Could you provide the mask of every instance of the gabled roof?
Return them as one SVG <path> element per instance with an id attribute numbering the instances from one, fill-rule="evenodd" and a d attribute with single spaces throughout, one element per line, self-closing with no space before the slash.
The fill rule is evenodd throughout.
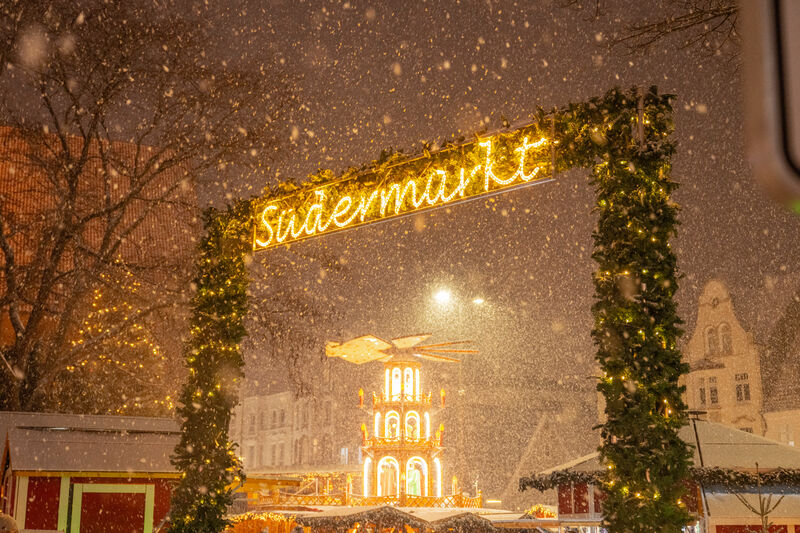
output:
<path id="1" fill-rule="evenodd" d="M 175 469 L 170 463 L 170 456 L 179 441 L 179 426 L 175 420 L 154 418 L 26 413 L 13 413 L 0 413 L 0 429 L 8 438 L 7 452 L 10 457 L 11 468 L 16 471 L 153 473 L 174 473 Z"/>

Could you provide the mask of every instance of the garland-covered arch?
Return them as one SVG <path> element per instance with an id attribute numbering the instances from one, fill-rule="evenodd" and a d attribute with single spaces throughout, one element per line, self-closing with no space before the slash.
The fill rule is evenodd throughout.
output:
<path id="1" fill-rule="evenodd" d="M 205 213 L 206 235 L 200 243 L 186 361 L 190 373 L 181 397 L 182 437 L 172 461 L 183 474 L 172 498 L 171 531 L 192 532 L 221 531 L 234 484 L 243 474 L 228 435 L 228 425 L 243 367 L 240 343 L 246 333 L 248 274 L 244 258 L 254 250 L 278 244 L 267 239 L 280 235 L 274 216 L 283 216 L 285 243 L 343 228 L 399 216 L 421 208 L 433 208 L 508 188 L 538 182 L 575 167 L 590 169 L 597 196 L 598 225 L 594 234 L 595 294 L 593 334 L 600 371 L 597 388 L 604 395 L 606 419 L 602 427 L 603 486 L 608 495 L 605 503 L 606 525 L 615 531 L 679 530 L 690 518 L 680 502 L 692 457 L 676 431 L 688 421 L 677 378 L 688 370 L 675 346 L 680 332 L 673 295 L 677 289 L 676 261 L 668 242 L 675 234 L 677 207 L 669 198 L 676 186 L 670 177 L 672 117 L 671 97 L 651 88 L 645 91 L 613 89 L 602 96 L 547 112 L 539 108 L 531 124 L 518 129 L 445 144 L 440 150 L 412 155 L 385 152 L 372 164 L 336 176 L 328 170 L 319 172 L 302 185 L 283 183 L 260 198 L 239 201 L 224 209 Z M 414 195 L 369 203 L 390 191 L 391 180 L 416 181 Z M 527 162 L 523 158 L 536 139 L 539 143 Z M 461 178 L 445 183 L 446 177 L 460 174 Z M 484 179 L 466 179 L 465 172 Z M 289 234 L 291 216 L 296 220 Z"/>

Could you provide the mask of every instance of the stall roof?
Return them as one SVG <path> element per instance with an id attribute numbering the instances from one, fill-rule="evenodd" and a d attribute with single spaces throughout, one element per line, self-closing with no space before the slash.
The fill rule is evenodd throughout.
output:
<path id="1" fill-rule="evenodd" d="M 694 447 L 694 465 L 709 468 L 722 468 L 736 470 L 755 470 L 757 462 L 759 470 L 766 471 L 778 468 L 795 469 L 800 468 L 800 452 L 797 448 L 727 426 L 704 420 L 691 420 L 689 424 L 681 429 L 679 434 L 683 440 Z M 567 470 L 588 472 L 601 470 L 599 454 L 595 452 L 541 472 L 542 476 L 561 470 Z"/>
<path id="2" fill-rule="evenodd" d="M 22 413 L 0 413 L 0 428 L 8 438 L 6 451 L 10 454 L 11 466 L 15 471 L 48 472 L 77 472 L 176 473 L 170 462 L 170 456 L 179 441 L 179 426 L 175 420 L 158 418 Z"/>

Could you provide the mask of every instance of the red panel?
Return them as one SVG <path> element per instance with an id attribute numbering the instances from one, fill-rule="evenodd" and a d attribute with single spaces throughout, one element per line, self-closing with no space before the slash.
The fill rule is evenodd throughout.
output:
<path id="1" fill-rule="evenodd" d="M 56 530 L 58 523 L 58 513 L 61 481 L 61 477 L 30 477 L 28 483 L 28 490 L 26 516 L 24 528 L 31 529 Z"/>
<path id="2" fill-rule="evenodd" d="M 158 480 L 148 480 L 147 483 L 154 482 L 155 486 L 154 519 L 154 527 L 157 526 L 166 515 L 169 510 L 171 498 L 171 493 L 177 482 L 176 480 L 168 480 L 160 479 Z"/>
<path id="3" fill-rule="evenodd" d="M 761 531 L 761 525 L 752 524 L 754 525 L 716 525 L 716 533 L 751 533 L 754 531 Z M 783 525 L 774 525 L 769 527 L 770 533 L 787 533 L 787 526 Z M 795 526 L 795 530 L 797 530 L 797 526 Z"/>
<path id="4" fill-rule="evenodd" d="M 178 480 L 171 478 L 103 478 L 76 477 L 71 479 L 72 483 L 142 484 L 155 485 L 154 504 L 154 526 L 157 526 L 168 513 L 170 505 L 172 491 Z"/>
<path id="5" fill-rule="evenodd" d="M 602 491 L 600 487 L 594 486 L 594 509 L 596 513 L 602 513 L 602 506 L 603 502 L 606 498 L 606 494 Z"/>
<path id="6" fill-rule="evenodd" d="M 563 484 L 558 486 L 558 502 L 559 514 L 572 514 L 571 492 L 572 493 L 570 484 Z"/>
<path id="7" fill-rule="evenodd" d="M 685 483 L 686 489 L 685 493 L 682 499 L 686 506 L 687 510 L 693 513 L 700 513 L 700 499 L 699 486 L 695 483 L 690 481 Z"/>
<path id="8" fill-rule="evenodd" d="M 82 505 L 80 523 L 80 533 L 143 533 L 145 505 L 145 494 L 141 493 L 134 494 L 126 493 L 99 493 L 83 492 L 82 497 Z"/>
<path id="9" fill-rule="evenodd" d="M 588 486 L 586 483 L 573 484 L 574 506 L 574 514 L 589 514 L 589 509 Z"/>

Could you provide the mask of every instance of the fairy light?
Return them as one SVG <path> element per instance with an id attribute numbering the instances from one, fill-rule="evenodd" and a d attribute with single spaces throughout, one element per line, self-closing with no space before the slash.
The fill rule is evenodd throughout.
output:
<path id="1" fill-rule="evenodd" d="M 282 209 L 274 202 L 265 206 L 258 217 L 253 243 L 254 249 L 263 249 L 292 242 L 304 238 L 350 227 L 370 221 L 394 217 L 433 207 L 446 205 L 453 202 L 535 180 L 548 167 L 536 165 L 526 173 L 526 161 L 531 151 L 543 148 L 549 142 L 544 136 L 533 143 L 526 136 L 513 151 L 518 159 L 515 171 L 504 177 L 496 174 L 495 165 L 498 161 L 493 154 L 494 140 L 490 138 L 476 144 L 479 152 L 483 154 L 482 162 L 470 168 L 461 167 L 455 171 L 439 168 L 426 169 L 421 175 L 412 175 L 396 181 L 388 181 L 389 175 L 377 180 L 378 184 L 366 187 L 363 193 L 335 195 L 333 185 L 315 191 L 310 203 L 301 199 L 293 206 Z M 477 183 L 482 172 L 484 187 L 470 190 L 470 186 Z M 297 196 L 284 200 L 291 203 Z"/>
<path id="2" fill-rule="evenodd" d="M 152 341 L 146 329 L 137 319 L 138 309 L 124 297 L 113 300 L 103 290 L 95 289 L 92 293 L 91 307 L 71 343 L 73 348 L 84 354 L 82 358 L 64 367 L 67 372 L 80 374 L 90 382 L 102 379 L 111 372 L 136 377 L 146 366 L 156 370 L 168 360 L 158 344 Z M 110 407 L 117 414 L 124 414 L 134 409 L 143 410 L 171 411 L 175 406 L 172 394 L 154 398 L 146 393 Z M 99 276 L 105 285 L 115 287 L 122 294 L 137 295 L 141 284 L 133 279 L 133 274 L 125 271 L 125 276 L 117 281 L 104 273 Z M 120 326 L 124 329 L 114 335 L 112 330 Z"/>

